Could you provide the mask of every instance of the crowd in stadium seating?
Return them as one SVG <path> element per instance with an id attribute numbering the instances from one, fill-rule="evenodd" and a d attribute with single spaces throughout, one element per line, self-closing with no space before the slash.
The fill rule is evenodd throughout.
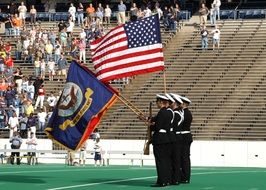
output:
<path id="1" fill-rule="evenodd" d="M 76 7 L 71 3 L 68 10 L 69 17 L 67 22 L 62 20 L 58 24 L 58 33 L 52 27 L 48 30 L 41 27 L 36 20 L 37 16 L 37 11 L 33 4 L 29 11 L 23 2 L 18 7 L 13 2 L 8 8 L 9 11 L 4 18 L 0 13 L 0 20 L 5 23 L 5 37 L 0 38 L 0 75 L 1 79 L 0 88 L 0 128 L 10 128 L 10 138 L 13 132 L 20 129 L 22 137 L 25 138 L 28 130 L 35 133 L 37 125 L 37 130 L 43 130 L 48 117 L 51 113 L 54 106 L 59 97 L 52 93 L 48 97 L 45 91 L 43 84 L 48 70 L 48 77 L 50 81 L 55 80 L 54 76 L 66 78 L 68 64 L 67 57 L 72 57 L 78 60 L 82 63 L 86 63 L 86 49 L 91 41 L 104 35 L 110 26 L 110 19 L 113 11 L 106 4 L 104 8 L 100 3 L 95 7 L 90 3 L 88 7 L 84 7 L 81 3 Z M 163 11 L 157 1 L 155 5 L 148 4 L 139 8 L 134 3 L 129 11 L 130 15 L 130 19 L 135 20 L 150 16 L 153 14 L 158 13 L 163 22 L 166 29 L 175 30 L 179 19 L 180 9 L 178 4 L 168 7 L 166 6 Z M 34 65 L 34 76 L 25 76 L 22 69 L 18 67 L 14 71 L 14 61 L 23 62 L 30 65 Z M 127 21 L 126 12 L 127 8 L 121 0 L 118 6 L 117 20 L 119 24 L 123 24 Z M 48 4 L 46 2 L 45 7 L 46 11 L 53 12 L 54 8 L 54 3 Z M 9 39 L 11 36 L 16 38 L 15 48 L 10 44 Z M 81 30 L 78 36 L 74 36 L 74 28 L 76 26 Z M 28 11 L 31 19 L 26 22 L 26 17 Z M 153 11 L 150 10 L 154 7 Z"/>

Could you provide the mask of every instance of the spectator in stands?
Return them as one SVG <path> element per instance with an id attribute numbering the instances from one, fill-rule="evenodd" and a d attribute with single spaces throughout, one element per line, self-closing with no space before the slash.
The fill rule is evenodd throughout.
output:
<path id="1" fill-rule="evenodd" d="M 37 121 L 36 116 L 35 117 L 33 113 L 32 112 L 28 118 L 27 126 L 28 128 L 28 137 L 29 137 L 31 133 L 35 133 L 33 134 L 36 135 L 36 125 Z"/>
<path id="2" fill-rule="evenodd" d="M 216 16 L 215 7 L 214 6 L 216 5 L 212 4 L 211 6 L 210 13 L 210 19 L 211 25 L 214 25 L 212 26 L 216 25 Z"/>
<path id="3" fill-rule="evenodd" d="M 209 13 L 209 11 L 207 7 L 206 7 L 204 3 L 202 3 L 200 8 L 199 11 L 200 25 L 206 25 L 207 23 L 207 17 Z"/>
<path id="4" fill-rule="evenodd" d="M 75 24 L 71 16 L 68 20 L 68 24 L 67 31 L 68 37 L 71 37 L 73 34 L 73 32 Z"/>
<path id="5" fill-rule="evenodd" d="M 24 94 L 28 92 L 29 81 L 27 77 L 25 75 L 22 79 L 22 94 Z"/>
<path id="6" fill-rule="evenodd" d="M 219 21 L 220 19 L 220 12 L 221 0 L 214 0 L 212 4 L 214 5 L 215 13 L 215 20 L 217 15 L 218 19 Z"/>
<path id="7" fill-rule="evenodd" d="M 17 116 L 18 118 L 20 115 L 20 109 L 22 102 L 21 104 L 21 100 L 18 94 L 16 94 L 14 99 L 13 102 L 13 106 Z"/>
<path id="8" fill-rule="evenodd" d="M 205 25 L 204 24 L 201 28 L 201 32 L 200 30 L 201 34 L 201 44 L 202 50 L 207 50 L 208 48 L 208 34 L 209 34 L 208 30 L 207 30 Z"/>
<path id="9" fill-rule="evenodd" d="M 169 14 L 170 14 L 169 10 L 167 6 L 166 5 L 163 11 L 163 24 L 166 30 L 167 29 L 170 27 L 169 18 Z"/>
<path id="10" fill-rule="evenodd" d="M 136 4 L 137 3 L 133 3 L 130 9 L 130 19 L 133 20 L 131 19 L 135 20 L 134 19 L 136 20 L 138 16 L 138 8 Z"/>
<path id="11" fill-rule="evenodd" d="M 39 88 L 40 88 L 44 81 L 42 77 L 41 79 L 40 75 L 39 77 L 37 77 L 33 84 L 35 92 L 34 90 L 34 99 L 36 99 L 36 96 L 37 98 Z"/>
<path id="12" fill-rule="evenodd" d="M 147 5 L 144 11 L 144 17 L 150 17 L 152 15 L 152 11 L 150 10 L 148 6 Z"/>
<path id="13" fill-rule="evenodd" d="M 15 92 L 12 88 L 11 86 L 8 86 L 6 91 L 5 94 L 5 98 L 7 106 L 7 107 L 11 106 L 15 97 Z"/>
<path id="14" fill-rule="evenodd" d="M 56 97 L 55 97 L 53 92 L 51 92 L 47 99 L 47 101 L 50 109 L 51 107 L 53 109 L 55 107 L 56 103 Z"/>
<path id="15" fill-rule="evenodd" d="M 48 42 L 45 46 L 46 58 L 46 63 L 52 58 L 53 48 L 54 50 L 52 43 L 51 45 L 51 41 L 49 39 Z"/>
<path id="16" fill-rule="evenodd" d="M 19 119 L 20 129 L 20 133 L 22 138 L 27 138 L 27 126 L 28 118 L 25 113 L 23 113 L 21 118 Z"/>
<path id="17" fill-rule="evenodd" d="M 37 109 L 39 106 L 40 103 L 40 107 L 42 110 L 45 96 L 45 90 L 43 85 L 41 85 L 41 86 L 38 90 L 38 94 L 34 109 Z"/>
<path id="18" fill-rule="evenodd" d="M 175 4 L 174 13 L 176 22 L 179 23 L 180 18 L 181 14 L 181 10 L 178 4 L 177 3 Z"/>
<path id="19" fill-rule="evenodd" d="M 44 59 L 42 59 L 40 63 L 40 74 L 41 78 L 45 79 L 45 73 L 46 67 L 46 63 Z"/>
<path id="20" fill-rule="evenodd" d="M 51 28 L 49 32 L 49 39 L 51 43 L 53 46 L 54 48 L 56 44 L 56 39 L 57 37 L 53 29 Z"/>
<path id="21" fill-rule="evenodd" d="M 17 11 L 17 7 L 15 3 L 13 1 L 10 6 L 7 7 L 9 11 L 10 15 L 10 16 L 14 16 L 15 15 Z"/>
<path id="22" fill-rule="evenodd" d="M 13 27 L 11 18 L 13 18 L 13 16 L 8 16 L 4 19 L 5 27 L 5 35 L 8 36 L 13 35 L 14 31 L 13 33 Z"/>
<path id="23" fill-rule="evenodd" d="M 104 8 L 104 14 L 105 22 L 108 30 L 108 26 L 110 25 L 110 22 L 112 11 L 107 3 L 105 10 Z"/>
<path id="24" fill-rule="evenodd" d="M 159 21 L 162 17 L 163 15 L 163 12 L 159 6 L 155 6 L 155 10 L 154 11 L 157 15 L 158 13 Z"/>
<path id="25" fill-rule="evenodd" d="M 47 64 L 48 68 L 49 81 L 53 81 L 53 78 L 55 74 L 55 63 L 51 57 Z"/>
<path id="26" fill-rule="evenodd" d="M 65 29 L 67 28 L 66 23 L 62 20 L 61 20 L 58 25 L 59 32 L 61 32 Z"/>
<path id="27" fill-rule="evenodd" d="M 0 96 L 0 129 L 2 129 L 6 127 L 7 121 L 7 117 L 8 119 L 6 112 L 4 108 L 4 105 L 1 103 L 4 103 L 4 97 L 2 96 Z"/>
<path id="28" fill-rule="evenodd" d="M 124 3 L 123 4 L 123 0 L 120 0 L 120 4 L 118 6 L 118 11 L 117 15 L 118 25 L 125 24 L 126 20 L 126 14 L 125 16 L 126 8 L 126 7 Z"/>
<path id="29" fill-rule="evenodd" d="M 28 118 L 31 114 L 35 113 L 34 112 L 34 108 L 32 104 L 32 101 L 28 99 L 29 100 L 24 101 L 23 104 L 24 113 L 25 113 Z"/>
<path id="30" fill-rule="evenodd" d="M 36 24 L 37 10 L 36 10 L 34 5 L 32 5 L 30 11 L 30 23 L 32 24 Z"/>
<path id="31" fill-rule="evenodd" d="M 66 73 L 67 75 L 66 70 L 68 63 L 66 59 L 62 53 L 61 56 L 59 60 L 58 61 L 58 75 L 60 76 L 64 76 L 65 79 L 66 77 Z"/>
<path id="32" fill-rule="evenodd" d="M 39 77 L 40 75 L 40 65 L 41 61 L 39 59 L 41 58 L 37 57 L 36 58 L 34 62 L 35 72 L 35 77 Z"/>
<path id="33" fill-rule="evenodd" d="M 32 102 L 34 100 L 35 88 L 33 84 L 33 82 L 30 82 L 27 89 L 27 96 Z"/>
<path id="34" fill-rule="evenodd" d="M 11 46 L 10 42 L 6 42 L 8 43 L 4 44 L 4 49 L 6 53 L 6 54 L 10 54 L 11 55 L 12 46 Z"/>
<path id="35" fill-rule="evenodd" d="M 15 134 L 11 136 L 13 137 L 10 137 L 11 149 L 20 149 L 20 147 L 22 143 L 23 142 L 21 137 L 20 136 L 20 135 L 17 131 L 13 133 Z M 14 164 L 14 160 L 16 155 L 16 161 L 17 165 L 20 165 L 20 152 L 11 152 L 11 158 L 10 162 L 13 166 Z"/>
<path id="36" fill-rule="evenodd" d="M 75 13 L 76 15 L 76 7 L 72 4 L 74 3 L 71 3 L 69 8 L 68 12 L 70 15 L 71 20 L 74 22 L 75 22 L 76 18 Z"/>
<path id="37" fill-rule="evenodd" d="M 27 8 L 24 4 L 24 2 L 21 2 L 21 5 L 18 7 L 19 17 L 22 21 L 22 25 L 24 26 L 25 25 L 25 21 L 26 17 Z"/>
<path id="38" fill-rule="evenodd" d="M 85 166 L 86 160 L 86 156 L 87 142 L 85 142 L 80 149 L 79 160 L 79 164 L 81 165 L 82 163 L 82 166 Z"/>
<path id="39" fill-rule="evenodd" d="M 79 36 L 80 40 L 86 40 L 86 33 L 84 29 L 85 28 L 83 28 L 80 33 Z"/>
<path id="40" fill-rule="evenodd" d="M 20 30 L 22 26 L 22 20 L 16 15 L 18 14 L 15 14 L 11 21 L 12 21 L 12 25 L 14 30 L 14 35 L 18 37 L 20 34 Z"/>
<path id="41" fill-rule="evenodd" d="M 211 31 L 211 34 L 213 34 L 213 49 L 214 51 L 216 47 L 219 51 L 220 43 L 220 31 L 217 25 L 216 25 L 214 30 Z"/>
<path id="42" fill-rule="evenodd" d="M 26 142 L 27 146 L 28 145 L 27 149 L 30 150 L 36 150 L 37 142 L 37 140 L 34 133 L 32 132 L 31 132 L 29 137 Z M 36 163 L 36 152 L 28 152 L 28 153 L 27 156 L 28 154 L 27 160 L 28 158 L 27 162 L 28 160 L 28 165 L 35 165 Z"/>
<path id="43" fill-rule="evenodd" d="M 82 4 L 83 3 L 79 3 L 77 10 L 78 25 L 79 26 L 83 27 L 84 23 L 84 8 Z"/>
<path id="44" fill-rule="evenodd" d="M 5 59 L 5 64 L 7 68 L 7 72 L 12 73 L 13 73 L 14 63 L 14 62 L 10 54 L 7 54 L 6 61 Z"/>
<path id="45" fill-rule="evenodd" d="M 58 60 L 60 59 L 62 51 L 62 48 L 60 43 L 57 39 L 55 47 L 54 50 L 55 48 L 54 53 L 54 59 L 56 66 L 58 64 Z"/>
<path id="46" fill-rule="evenodd" d="M 8 122 L 8 126 L 10 131 L 9 135 L 10 139 L 13 135 L 13 133 L 18 131 L 19 123 L 18 116 L 17 116 L 15 111 L 13 111 L 13 113 L 11 117 L 9 117 Z M 12 104 L 10 108 L 13 109 L 13 108 Z"/>
<path id="47" fill-rule="evenodd" d="M 101 156 L 102 148 L 100 142 L 100 138 L 97 138 L 95 143 L 94 146 L 94 151 L 95 155 L 94 156 L 95 166 L 97 166 L 98 160 L 99 162 L 98 166 L 102 166 L 102 154 Z"/>
<path id="48" fill-rule="evenodd" d="M 42 109 L 41 108 L 37 114 L 38 119 L 38 123 L 39 131 L 44 131 L 46 121 L 47 115 L 46 107 L 44 106 Z"/>
<path id="49" fill-rule="evenodd" d="M 87 23 L 89 23 L 93 20 L 92 19 L 95 15 L 94 16 L 95 12 L 95 8 L 93 6 L 91 2 L 89 5 L 89 7 L 87 7 L 86 12 L 87 16 L 86 20 L 87 18 Z"/>
<path id="50" fill-rule="evenodd" d="M 22 50 L 22 44 L 20 38 L 15 45 L 16 49 L 15 47 L 16 51 L 15 49 L 15 59 L 17 60 L 21 60 Z"/>
<path id="51" fill-rule="evenodd" d="M 62 30 L 59 34 L 59 36 L 61 44 L 63 50 L 64 52 L 67 46 L 67 40 L 68 36 L 66 32 L 66 29 Z"/>
<path id="52" fill-rule="evenodd" d="M 5 63 L 4 65 L 5 60 L 4 55 L 5 53 L 0 50 L 0 74 L 2 77 L 5 69 Z"/>
<path id="53" fill-rule="evenodd" d="M 83 60 L 83 63 L 86 63 L 86 42 L 83 40 L 81 40 L 78 45 L 80 54 L 79 56 L 79 60 L 82 62 Z"/>
<path id="54" fill-rule="evenodd" d="M 3 97 L 4 96 L 7 89 L 8 85 L 6 82 L 5 78 L 1 78 L 0 89 L 0 96 Z"/>
<path id="55" fill-rule="evenodd" d="M 17 69 L 16 67 L 16 70 L 13 74 L 14 78 L 14 82 L 15 82 L 17 88 L 16 89 L 18 94 L 21 94 L 22 88 L 22 82 L 23 74 L 19 66 Z"/>

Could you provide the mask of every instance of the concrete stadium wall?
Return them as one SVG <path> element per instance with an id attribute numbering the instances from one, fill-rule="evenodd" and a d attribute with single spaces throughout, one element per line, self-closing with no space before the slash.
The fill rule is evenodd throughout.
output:
<path id="1" fill-rule="evenodd" d="M 266 152 L 265 148 L 266 146 L 266 142 L 254 141 L 193 141 L 191 148 L 191 158 L 192 166 L 221 166 L 244 167 L 266 167 Z M 141 159 L 143 159 L 143 165 L 154 165 L 154 159 L 152 154 L 148 156 L 141 155 L 136 153 L 130 153 L 129 151 L 135 152 L 142 151 L 144 143 L 144 141 L 136 140 L 102 140 L 101 145 L 102 143 L 103 150 L 107 152 L 110 151 L 116 153 L 108 154 L 104 154 L 105 162 L 108 158 L 110 165 L 141 165 Z M 52 150 L 52 144 L 51 140 L 43 139 L 38 139 L 38 150 Z M 0 139 L 0 150 L 5 148 L 10 149 L 10 144 L 8 139 Z M 42 159 L 41 162 L 58 163 L 65 163 L 65 160 L 61 159 L 62 160 L 54 159 L 55 160 Z M 92 152 L 94 143 L 92 140 L 89 140 L 87 150 Z M 88 164 L 93 164 L 93 154 L 88 154 Z M 24 139 L 21 149 L 27 149 L 26 139 Z M 76 158 L 78 158 L 79 153 L 76 153 Z M 152 145 L 149 149 L 152 150 Z"/>

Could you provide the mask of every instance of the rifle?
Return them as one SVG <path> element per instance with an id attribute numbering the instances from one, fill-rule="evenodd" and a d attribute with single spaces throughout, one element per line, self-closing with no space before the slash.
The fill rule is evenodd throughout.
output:
<path id="1" fill-rule="evenodd" d="M 148 122 L 147 131 L 146 138 L 143 151 L 144 151 L 144 155 L 148 155 L 150 154 L 150 150 L 151 138 L 152 138 L 151 134 L 151 130 L 150 126 L 151 128 L 150 122 Z M 149 121 L 152 117 L 152 102 L 150 102 L 149 107 Z"/>

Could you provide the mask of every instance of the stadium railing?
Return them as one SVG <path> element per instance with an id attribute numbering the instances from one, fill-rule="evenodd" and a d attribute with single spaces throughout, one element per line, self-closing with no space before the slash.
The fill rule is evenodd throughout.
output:
<path id="1" fill-rule="evenodd" d="M 61 163 L 67 163 L 67 157 L 68 151 L 66 150 L 38 150 L 18 149 L 0 149 L 0 159 L 2 164 L 4 163 L 8 163 L 10 162 L 10 158 L 11 152 L 20 152 L 21 154 L 20 158 L 23 159 L 23 158 L 27 158 L 27 152 L 36 152 L 36 157 L 37 163 L 58 163 L 58 161 Z M 145 155 L 144 156 L 143 151 L 134 151 L 112 150 L 102 151 L 103 159 L 103 163 L 108 166 L 113 164 L 110 164 L 114 161 L 128 161 L 129 165 L 134 165 L 134 161 L 138 161 L 140 167 L 144 165 L 144 161 L 152 161 L 154 160 L 152 151 L 150 155 Z M 94 159 L 94 151 L 91 151 L 87 150 L 87 159 L 91 159 L 90 160 Z M 79 155 L 79 151 L 77 151 L 74 153 Z M 79 158 L 78 157 L 76 154 L 76 158 Z"/>
<path id="2" fill-rule="evenodd" d="M 266 13 L 265 15 L 266 10 L 264 9 L 240 9 L 238 10 L 220 10 L 220 18 L 223 19 L 234 19 L 232 20 L 241 19 L 265 19 L 266 17 Z"/>

